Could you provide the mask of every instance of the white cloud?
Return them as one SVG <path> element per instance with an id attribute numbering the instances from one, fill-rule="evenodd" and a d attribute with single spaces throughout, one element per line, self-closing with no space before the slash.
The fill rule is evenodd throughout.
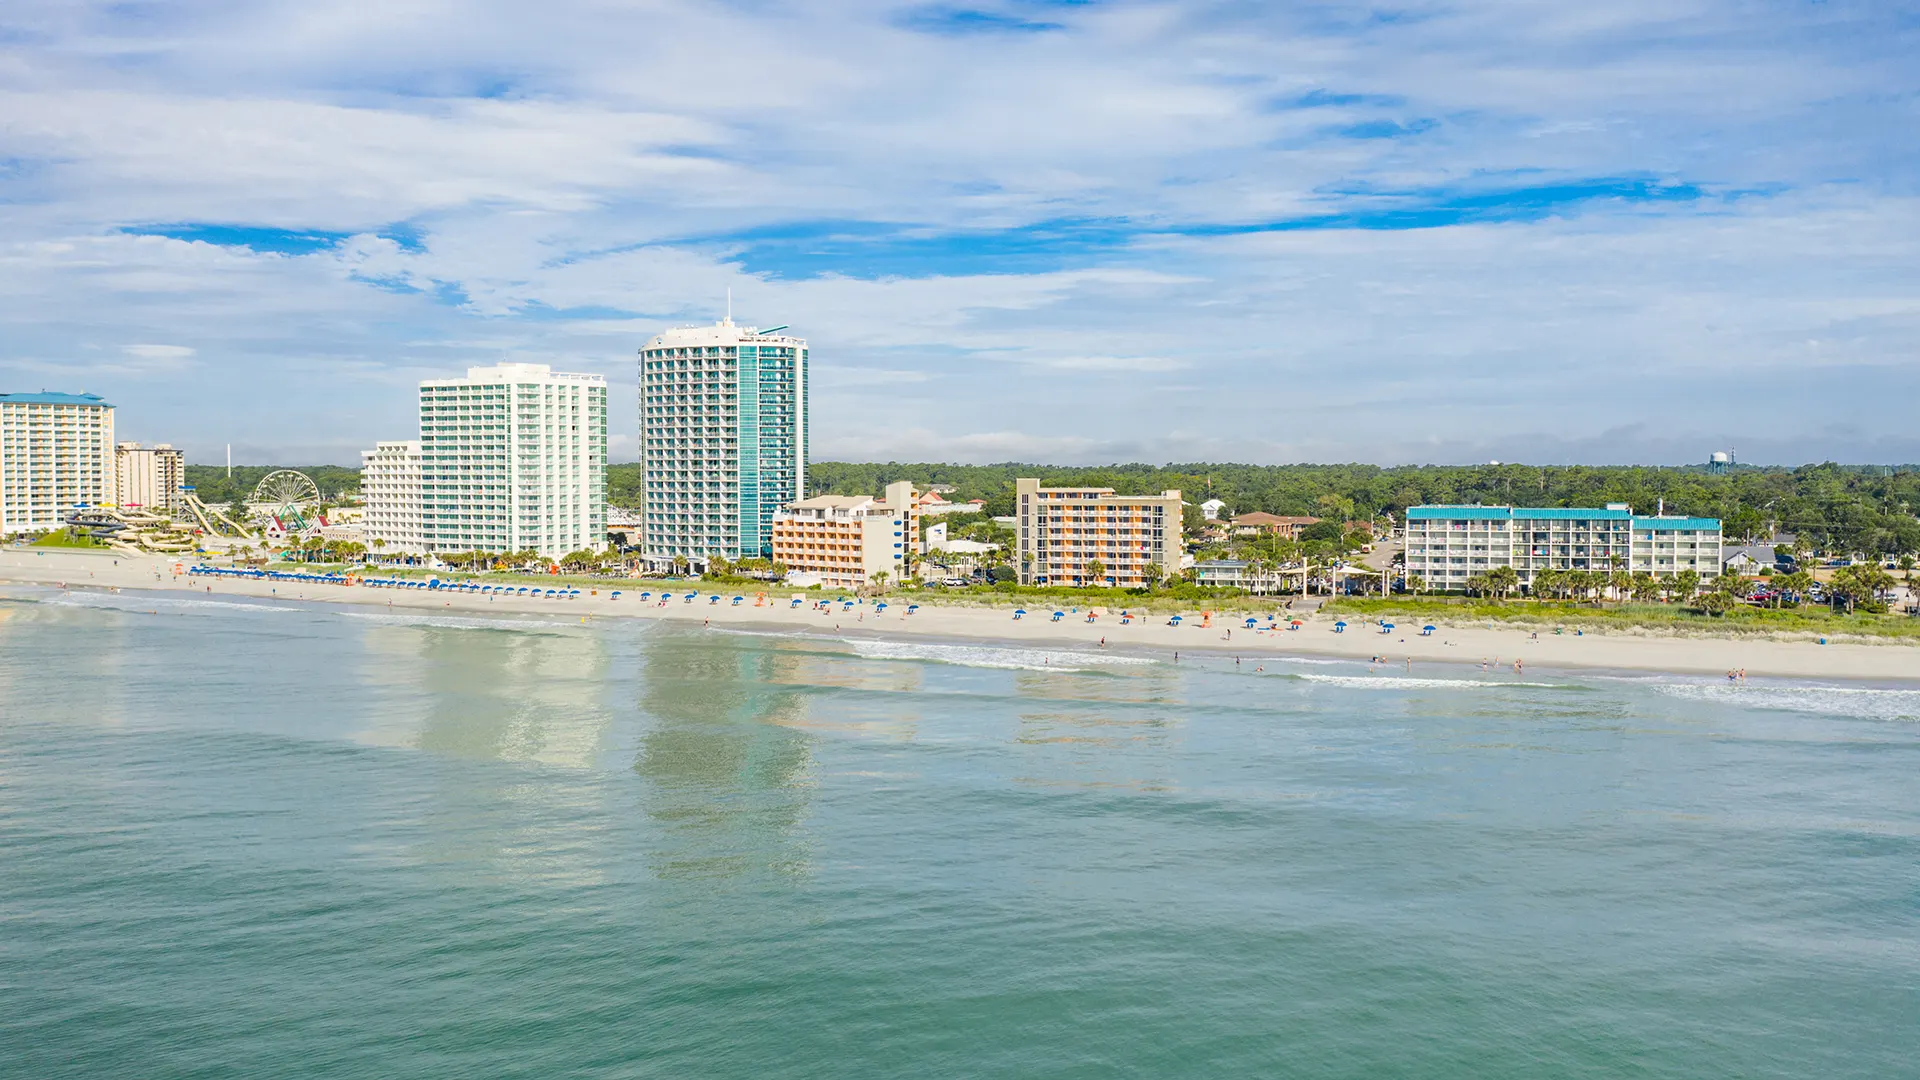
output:
<path id="1" fill-rule="evenodd" d="M 753 10 L 669 0 L 640 3 L 186 3 L 133 13 L 119 4 L 20 0 L 0 31 L 0 381 L 84 380 L 153 433 L 204 454 L 225 443 L 350 460 L 361 445 L 408 430 L 414 380 L 508 357 L 608 373 L 630 439 L 633 349 L 662 326 L 714 317 L 730 287 L 744 321 L 788 322 L 814 342 L 821 453 L 882 457 L 1522 457 L 1526 451 L 1628 459 L 1647 447 L 1738 440 L 1788 457 L 1895 451 L 1913 440 L 1897 410 L 1861 410 L 1920 390 L 1911 344 L 1920 334 L 1919 154 L 1902 139 L 1919 79 L 1895 12 L 1845 4 L 1753 13 L 1721 0 L 1587 6 L 1508 0 L 1468 6 L 1421 0 L 1390 21 L 1324 8 L 1167 2 L 1049 7 L 1062 32 L 1013 35 L 916 33 L 880 0 Z M 1543 207 L 1506 224 L 1235 233 L 1234 227 L 1346 211 L 1421 207 L 1422 192 L 1478 193 L 1532 187 Z M 352 234 L 331 250 L 284 256 L 118 231 L 162 223 L 205 223 Z M 1554 187 L 1638 176 L 1694 187 L 1698 200 L 1555 201 Z M 797 58 L 743 78 L 715 56 Z M 911 424 L 861 425 L 877 407 L 918 416 Z"/>

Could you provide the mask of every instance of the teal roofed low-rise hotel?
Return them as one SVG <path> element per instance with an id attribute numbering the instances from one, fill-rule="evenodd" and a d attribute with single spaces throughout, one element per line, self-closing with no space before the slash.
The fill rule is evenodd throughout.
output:
<path id="1" fill-rule="evenodd" d="M 808 442 L 808 352 L 806 340 L 781 333 L 785 326 L 763 329 L 736 326 L 730 317 L 713 326 L 670 330 L 650 340 L 640 351 L 639 394 L 643 486 L 642 553 L 651 566 L 666 567 L 683 558 L 693 570 L 704 570 L 711 559 L 771 557 L 774 516 L 784 505 L 803 498 Z"/>
<path id="2" fill-rule="evenodd" d="M 1722 535 L 1719 519 L 1661 515 L 1637 515 L 1625 504 L 1611 504 L 1604 508 L 1536 508 L 1470 505 L 1413 506 L 1407 510 L 1405 562 L 1406 574 L 1422 578 L 1430 590 L 1465 589 L 1467 579 L 1505 565 L 1516 571 L 1523 586 L 1531 586 L 1533 575 L 1541 570 L 1624 571 L 1669 578 L 1690 569 L 1707 581 L 1720 574 Z"/>

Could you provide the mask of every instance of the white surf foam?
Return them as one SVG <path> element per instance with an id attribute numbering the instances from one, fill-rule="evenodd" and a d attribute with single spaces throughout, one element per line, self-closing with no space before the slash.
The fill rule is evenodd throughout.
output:
<path id="1" fill-rule="evenodd" d="M 390 625 L 461 629 L 544 631 L 575 629 L 585 624 L 542 619 L 515 618 L 511 617 L 493 618 L 473 616 L 441 615 L 403 611 L 377 612 L 343 610 L 336 612 L 341 617 Z"/>
<path id="2" fill-rule="evenodd" d="M 1787 711 L 1893 722 L 1920 722 L 1920 690 L 1906 689 L 1740 682 L 1724 681 L 1699 683 L 1652 681 L 1648 684 L 1659 693 L 1685 700 L 1769 710 Z"/>
<path id="3" fill-rule="evenodd" d="M 174 610 L 236 610 L 252 612 L 298 612 L 313 610 L 305 607 L 268 603 L 252 603 L 147 594 L 120 594 L 85 591 L 63 592 L 40 600 L 48 605 L 82 607 L 143 613 L 161 609 Z"/>
<path id="4" fill-rule="evenodd" d="M 840 639 L 851 645 L 856 655 L 870 659 L 922 661 L 985 668 L 1044 671 L 1093 671 L 1151 665 L 1155 661 L 1145 658 L 1096 654 L 1068 650 L 1058 651 L 984 646 L 935 644 L 931 643 Z"/>
<path id="5" fill-rule="evenodd" d="M 1568 689 L 1568 684 L 1506 680 L 1476 679 L 1445 679 L 1396 676 L 1329 675 L 1308 672 L 1288 676 L 1306 681 L 1346 687 L 1369 689 L 1468 689 L 1490 687 L 1512 687 L 1554 689 Z"/>

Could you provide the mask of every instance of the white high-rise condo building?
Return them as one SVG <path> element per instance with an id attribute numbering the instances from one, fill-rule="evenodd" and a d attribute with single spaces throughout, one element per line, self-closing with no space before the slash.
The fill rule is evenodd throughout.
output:
<path id="1" fill-rule="evenodd" d="M 34 393 L 0 393 L 0 535 L 62 528 L 66 517 L 77 507 L 115 503 L 114 407 L 96 395 L 44 392 Z"/>
<path id="2" fill-rule="evenodd" d="M 683 557 L 697 570 L 717 555 L 730 560 L 771 555 L 774 514 L 783 506 L 803 497 L 808 435 L 807 341 L 780 333 L 784 326 L 764 330 L 735 326 L 730 317 L 713 326 L 670 330 L 650 340 L 640 352 L 640 398 L 644 507 L 642 550 L 650 564 L 663 565 Z"/>
<path id="3" fill-rule="evenodd" d="M 363 451 L 361 488 L 364 507 L 362 526 L 366 542 L 374 556 L 401 556 L 422 553 L 426 550 L 422 533 L 421 442 L 415 441 L 380 441 L 373 450 Z"/>
<path id="4" fill-rule="evenodd" d="M 182 493 L 185 481 L 183 452 L 167 444 L 142 447 L 137 441 L 116 444 L 115 457 L 115 473 L 116 503 L 123 508 L 140 508 L 171 515 L 183 508 Z"/>
<path id="5" fill-rule="evenodd" d="M 429 380 L 420 383 L 420 542 L 428 552 L 534 550 L 548 557 L 605 546 L 605 496 L 608 426 L 606 381 L 602 375 L 552 372 L 546 365 L 511 363 L 470 369 L 465 378 Z"/>

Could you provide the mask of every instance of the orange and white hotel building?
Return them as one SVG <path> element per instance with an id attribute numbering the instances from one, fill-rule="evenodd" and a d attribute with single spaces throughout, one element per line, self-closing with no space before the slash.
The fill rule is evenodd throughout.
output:
<path id="1" fill-rule="evenodd" d="M 775 516 L 772 523 L 772 557 L 800 582 L 851 588 L 861 587 L 884 571 L 891 582 L 901 581 L 907 574 L 907 554 L 918 539 L 919 508 L 910 482 L 890 484 L 883 496 L 820 496 L 787 504 Z"/>
<path id="2" fill-rule="evenodd" d="M 1182 552 L 1182 502 L 1179 490 L 1167 490 L 1156 496 L 1117 495 L 1111 488 L 1043 488 L 1037 479 L 1016 480 L 1016 541 L 1020 584 L 1136 588 L 1147 584 L 1147 568 L 1156 567 L 1160 578 L 1173 578 L 1179 574 Z M 1088 567 L 1096 560 L 1103 568 L 1097 580 Z"/>

